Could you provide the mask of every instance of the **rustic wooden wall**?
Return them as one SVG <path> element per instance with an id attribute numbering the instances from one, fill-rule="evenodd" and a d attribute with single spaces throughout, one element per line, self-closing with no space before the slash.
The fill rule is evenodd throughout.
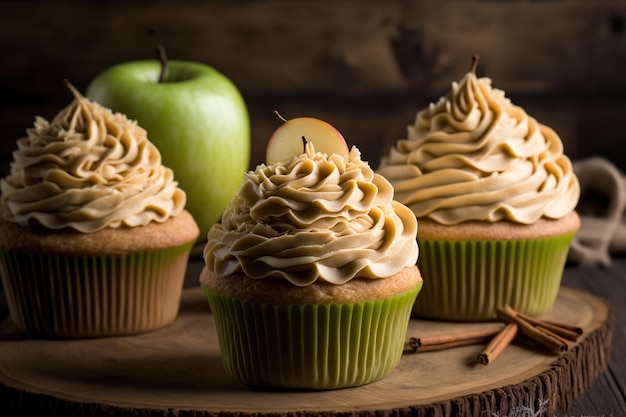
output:
<path id="1" fill-rule="evenodd" d="M 249 106 L 252 125 L 252 167 L 262 160 L 266 139 L 277 123 L 270 112 L 277 108 L 287 117 L 309 115 L 326 119 L 342 131 L 349 142 L 358 145 L 375 167 L 382 151 L 405 134 L 406 125 L 412 123 L 416 112 L 448 91 L 451 81 L 460 79 L 469 68 L 472 53 L 481 55 L 478 74 L 491 77 L 495 86 L 506 91 L 511 100 L 562 135 L 566 151 L 574 160 L 592 155 L 604 155 L 626 171 L 626 133 L 623 125 L 626 114 L 626 1 L 613 0 L 494 1 L 490 0 L 393 1 L 373 0 L 306 1 L 270 0 L 232 1 L 187 1 L 97 1 L 65 2 L 50 1 L 0 2 L 0 168 L 4 173 L 15 141 L 32 124 L 35 114 L 50 118 L 72 99 L 61 83 L 67 77 L 83 92 L 91 78 L 110 65 L 127 60 L 152 57 L 156 40 L 165 44 L 170 58 L 204 61 L 222 71 L 239 86 Z M 147 35 L 151 27 L 157 31 L 157 37 Z"/>

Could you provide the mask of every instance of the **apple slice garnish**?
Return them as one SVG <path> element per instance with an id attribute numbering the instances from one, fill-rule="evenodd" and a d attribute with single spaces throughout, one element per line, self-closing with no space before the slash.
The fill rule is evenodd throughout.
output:
<path id="1" fill-rule="evenodd" d="M 346 159 L 349 157 L 349 149 L 345 140 L 341 133 L 334 127 L 328 123 L 319 119 L 310 117 L 302 117 L 285 120 L 276 110 L 273 114 L 283 122 L 274 132 L 269 139 L 266 150 L 266 163 L 281 162 L 288 162 L 295 157 L 304 153 L 303 141 L 312 143 L 316 152 L 324 153 L 328 155 L 337 154 Z"/>

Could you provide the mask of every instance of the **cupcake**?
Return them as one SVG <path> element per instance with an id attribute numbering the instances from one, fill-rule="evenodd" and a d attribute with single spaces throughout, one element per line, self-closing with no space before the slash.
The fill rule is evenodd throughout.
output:
<path id="1" fill-rule="evenodd" d="M 310 134 L 307 129 L 312 125 L 325 123 L 317 119 L 295 118 L 285 123 L 269 141 L 275 145 L 282 145 L 280 137 L 299 143 L 301 135 L 306 143 L 292 158 L 281 160 L 266 157 L 266 163 L 247 173 L 245 181 L 217 224 L 210 229 L 204 251 L 205 266 L 199 280 L 209 302 L 216 325 L 223 364 L 227 372 L 240 383 L 255 387 L 306 390 L 325 390 L 363 385 L 381 379 L 395 368 L 402 354 L 410 313 L 423 282 L 416 264 L 418 255 L 416 218 L 409 209 L 393 200 L 392 186 L 365 163 L 356 147 L 335 153 L 325 153 L 329 143 L 339 143 L 336 131 L 322 129 Z M 267 146 L 281 153 L 290 146 Z"/>
<path id="2" fill-rule="evenodd" d="M 75 99 L 50 122 L 37 117 L 33 128 L 27 129 L 27 136 L 18 140 L 8 176 L 1 181 L 0 220 L 0 274 L 12 320 L 21 331 L 31 336 L 61 338 L 97 337 L 134 334 L 158 329 L 172 322 L 176 318 L 189 252 L 199 234 L 195 221 L 184 208 L 186 196 L 174 180 L 172 171 L 162 165 L 159 151 L 148 139 L 145 131 L 132 121 L 82 97 L 78 91 L 67 83 Z"/>
<path id="3" fill-rule="evenodd" d="M 396 199 L 411 208 L 420 223 L 419 241 L 421 252 L 418 265 L 428 284 L 414 308 L 415 315 L 426 318 L 459 321 L 479 321 L 494 318 L 497 307 L 506 305 L 534 317 L 551 309 L 557 295 L 570 242 L 581 224 L 575 209 L 579 196 L 579 184 L 559 137 L 551 128 L 541 124 L 507 99 L 503 91 L 493 88 L 489 78 L 476 78 L 476 57 L 472 68 L 459 83 L 453 83 L 449 93 L 417 114 L 414 125 L 408 127 L 408 138 L 399 140 L 383 158 L 377 171 L 394 185 Z"/>

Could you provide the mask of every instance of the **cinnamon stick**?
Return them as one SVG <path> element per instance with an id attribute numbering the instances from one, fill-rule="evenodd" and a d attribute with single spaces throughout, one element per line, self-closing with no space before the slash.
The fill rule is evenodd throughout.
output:
<path id="1" fill-rule="evenodd" d="M 522 317 L 519 316 L 515 310 L 508 306 L 497 308 L 497 315 L 499 319 L 507 323 L 513 323 L 517 324 L 520 332 L 530 338 L 555 352 L 563 352 L 568 350 L 567 342 L 550 331 L 545 329 L 539 328 L 534 326 Z"/>
<path id="2" fill-rule="evenodd" d="M 549 330 L 542 327 L 536 327 L 536 328 L 539 332 L 543 333 L 548 337 L 550 337 L 557 341 L 561 344 L 567 346 L 567 340 L 563 338 L 557 334 L 554 333 Z"/>
<path id="3" fill-rule="evenodd" d="M 444 335 L 432 336 L 416 338 L 414 337 L 410 338 L 409 345 L 415 353 L 422 352 L 440 350 L 461 346 L 482 343 L 487 341 L 501 331 L 503 327 L 499 325 L 496 326 Z"/>
<path id="4" fill-rule="evenodd" d="M 540 319 L 518 312 L 517 311 L 517 315 L 527 321 L 534 326 L 543 328 L 552 332 L 566 339 L 573 341 L 577 341 L 580 335 L 582 335 L 583 331 L 580 327 Z"/>
<path id="5" fill-rule="evenodd" d="M 492 339 L 482 353 L 478 356 L 478 360 L 481 364 L 486 365 L 496 359 L 503 350 L 511 343 L 518 331 L 518 325 L 515 323 L 509 323 Z"/>

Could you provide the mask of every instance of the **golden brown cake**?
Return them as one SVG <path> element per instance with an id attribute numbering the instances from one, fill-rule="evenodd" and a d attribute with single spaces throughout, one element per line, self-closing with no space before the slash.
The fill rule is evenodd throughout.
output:
<path id="1" fill-rule="evenodd" d="M 312 283 L 306 286 L 296 286 L 283 279 L 254 279 L 241 274 L 233 274 L 221 277 L 205 268 L 202 270 L 200 281 L 202 285 L 226 297 L 234 298 L 249 302 L 253 302 L 273 304 L 311 304 L 342 303 L 351 304 L 380 299 L 401 294 L 414 289 L 422 280 L 417 265 L 404 268 L 397 273 L 383 280 L 363 279 L 354 279 L 342 285 L 337 285 L 322 281 Z"/>
<path id="2" fill-rule="evenodd" d="M 484 222 L 478 221 L 466 221 L 450 227 L 437 222 L 427 217 L 420 219 L 419 239 L 430 240 L 505 240 L 513 238 L 520 239 L 537 239 L 576 232 L 580 226 L 580 219 L 577 212 L 573 211 L 558 219 L 541 218 L 537 222 L 528 225 L 507 221 L 496 222 L 486 227 Z"/>
<path id="3" fill-rule="evenodd" d="M 162 166 L 159 152 L 149 141 L 144 130 L 124 117 L 87 100 L 71 87 L 75 101 L 58 114 L 51 123 L 39 117 L 26 137 L 19 140 L 9 174 L 0 184 L 2 189 L 0 227 L 0 273 L 12 319 L 23 332 L 33 336 L 66 338 L 123 335 L 158 329 L 172 322 L 177 314 L 189 252 L 200 232 L 191 214 L 184 210 L 185 193 L 177 187 L 171 170 Z"/>
<path id="4" fill-rule="evenodd" d="M 580 188 L 559 136 L 550 128 L 539 123 L 507 99 L 502 91 L 491 87 L 491 79 L 475 77 L 475 60 L 471 71 L 458 83 L 453 83 L 451 91 L 437 102 L 418 112 L 415 123 L 408 128 L 408 137 L 397 141 L 376 170 L 393 184 L 397 200 L 408 206 L 420 221 L 419 241 L 421 253 L 418 265 L 427 282 L 414 311 L 417 316 L 446 320 L 488 320 L 495 317 L 496 308 L 505 304 L 530 315 L 540 315 L 552 306 L 557 294 L 569 245 L 581 222 L 574 210 L 579 198 Z"/>
<path id="5" fill-rule="evenodd" d="M 114 256 L 143 251 L 149 251 L 184 245 L 198 236 L 198 229 L 190 213 L 185 210 L 161 223 L 152 222 L 140 227 L 122 227 L 114 229 L 107 228 L 91 233 L 82 233 L 69 229 L 52 232 L 43 228 L 25 227 L 8 221 L 0 217 L 0 245 L 4 250 L 20 252 L 26 252 L 39 255 L 63 255 L 70 254 L 80 256 Z"/>

